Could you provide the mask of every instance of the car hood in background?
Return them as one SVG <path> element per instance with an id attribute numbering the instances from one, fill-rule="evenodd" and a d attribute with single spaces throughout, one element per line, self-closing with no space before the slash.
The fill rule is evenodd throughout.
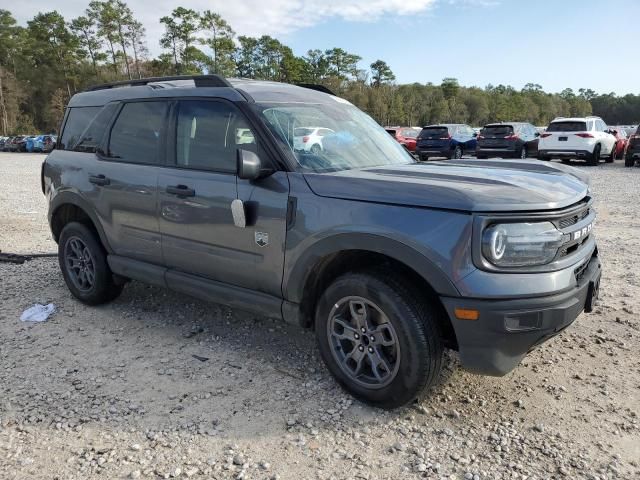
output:
<path id="1" fill-rule="evenodd" d="M 320 196 L 381 203 L 477 212 L 533 211 L 564 208 L 581 200 L 588 192 L 588 176 L 574 168 L 555 163 L 526 160 L 498 160 L 494 161 L 458 160 L 452 161 L 358 169 L 327 173 L 306 173 L 305 177 L 312 191 Z"/>

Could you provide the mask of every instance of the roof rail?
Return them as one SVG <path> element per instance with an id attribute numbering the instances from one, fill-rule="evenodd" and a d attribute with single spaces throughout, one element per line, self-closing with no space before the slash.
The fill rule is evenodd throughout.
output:
<path id="1" fill-rule="evenodd" d="M 297 83 L 296 86 L 309 89 L 336 96 L 336 94 L 328 88 L 323 85 L 318 84 L 304 83 Z"/>
<path id="2" fill-rule="evenodd" d="M 120 81 L 97 85 L 91 86 L 84 91 L 93 91 L 131 86 L 143 86 L 151 83 L 181 80 L 193 80 L 196 87 L 233 87 L 224 77 L 217 75 L 184 75 L 180 76 L 153 77 Z"/>

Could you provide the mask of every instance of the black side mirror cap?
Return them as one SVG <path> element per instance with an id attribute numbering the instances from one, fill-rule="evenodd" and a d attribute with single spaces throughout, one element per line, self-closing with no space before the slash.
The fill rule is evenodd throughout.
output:
<path id="1" fill-rule="evenodd" d="M 237 162 L 237 174 L 239 178 L 247 180 L 257 180 L 273 174 L 273 169 L 265 166 L 258 155 L 254 152 L 249 150 L 238 149 Z"/>

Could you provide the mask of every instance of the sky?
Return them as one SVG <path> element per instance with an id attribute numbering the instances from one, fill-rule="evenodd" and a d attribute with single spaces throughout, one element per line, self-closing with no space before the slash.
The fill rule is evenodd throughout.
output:
<path id="1" fill-rule="evenodd" d="M 362 57 L 361 68 L 366 68 L 378 58 L 386 61 L 396 76 L 397 83 L 440 83 L 445 77 L 455 77 L 463 86 L 511 85 L 519 89 L 529 82 L 540 84 L 546 91 L 558 92 L 566 88 L 590 88 L 599 93 L 640 94 L 640 66 L 636 52 L 640 0 L 224 0 L 127 0 L 135 15 L 146 26 L 149 51 L 154 55 L 161 53 L 158 41 L 164 30 L 158 19 L 178 6 L 200 10 L 210 9 L 221 14 L 239 35 L 259 36 L 265 34 L 273 36 L 291 47 L 297 55 L 303 55 L 310 49 L 339 47 Z M 7 0 L 0 0 L 0 7 L 11 11 L 21 25 L 39 11 L 57 10 L 69 19 L 82 14 L 90 0 L 67 0 L 57 3 L 46 0 L 29 0 L 27 8 L 13 9 Z"/>

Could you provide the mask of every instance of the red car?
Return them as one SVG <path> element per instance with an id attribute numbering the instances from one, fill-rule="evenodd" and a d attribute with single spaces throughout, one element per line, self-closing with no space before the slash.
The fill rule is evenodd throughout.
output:
<path id="1" fill-rule="evenodd" d="M 385 127 L 386 131 L 398 141 L 402 145 L 410 152 L 415 152 L 416 148 L 416 142 L 420 129 L 412 127 Z"/>
<path id="2" fill-rule="evenodd" d="M 615 136 L 616 140 L 615 149 L 615 158 L 619 159 L 624 157 L 625 150 L 628 142 L 628 138 L 625 129 L 622 127 L 609 127 L 611 134 Z"/>

